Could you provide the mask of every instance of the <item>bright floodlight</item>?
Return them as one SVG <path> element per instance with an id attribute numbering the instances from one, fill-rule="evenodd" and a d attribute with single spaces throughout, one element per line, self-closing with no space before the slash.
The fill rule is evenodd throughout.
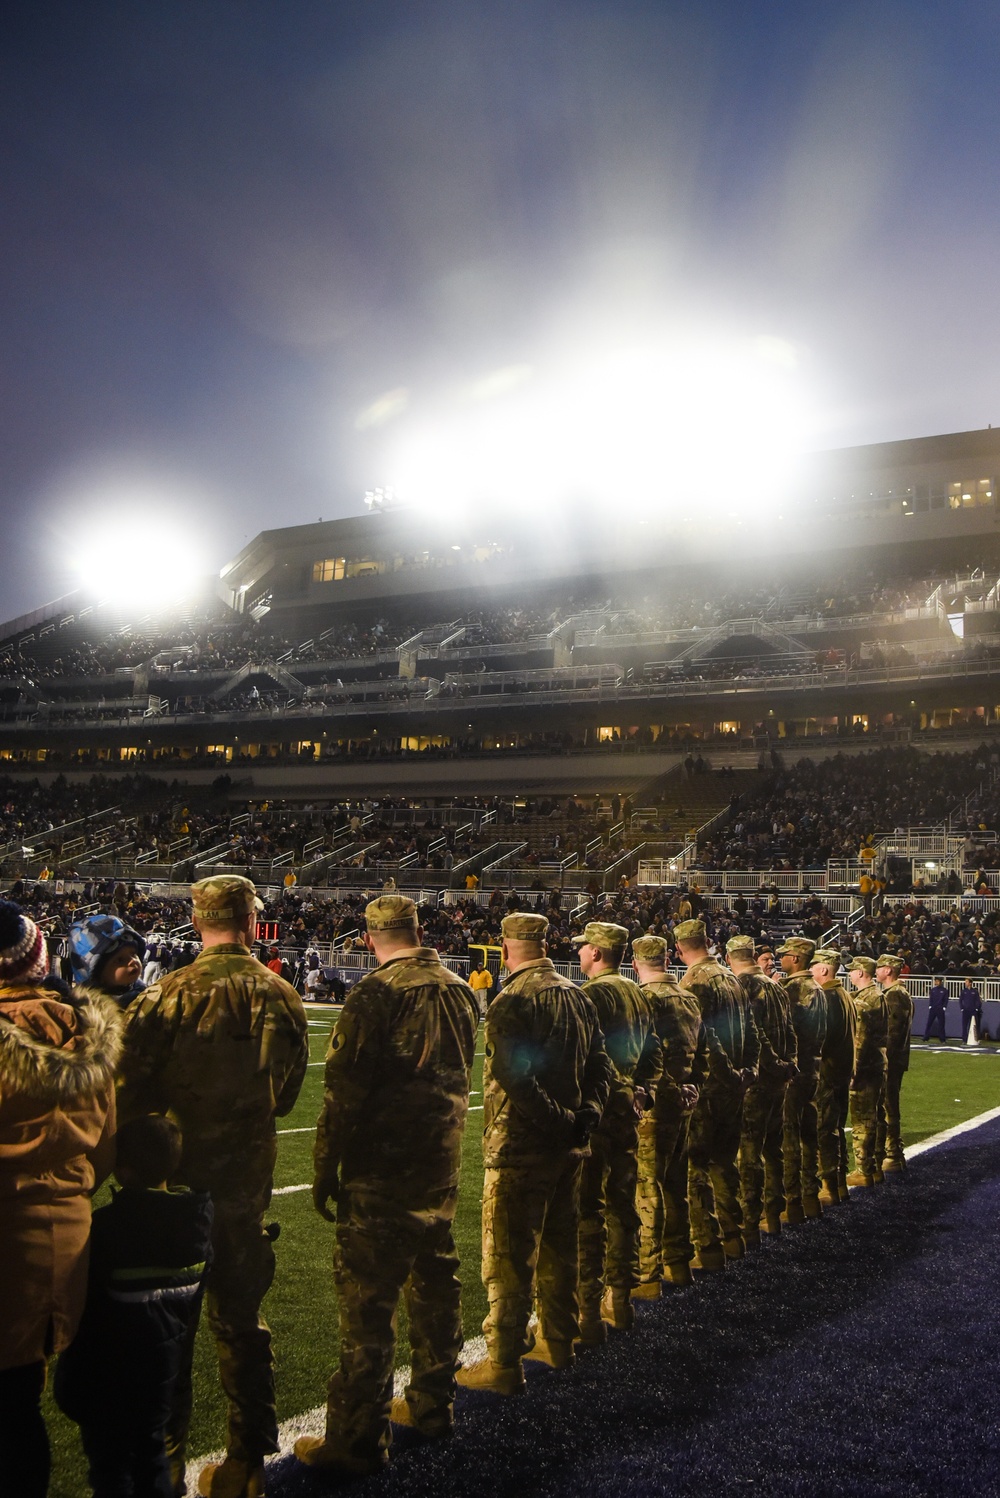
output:
<path id="1" fill-rule="evenodd" d="M 151 495 L 144 502 L 138 497 L 128 505 L 82 515 L 74 527 L 71 545 L 71 565 L 86 592 L 98 594 L 131 609 L 155 610 L 190 597 L 210 569 L 193 517 L 160 512 Z"/>
<path id="2" fill-rule="evenodd" d="M 579 351 L 572 359 L 488 400 L 483 400 L 403 438 L 390 465 L 392 481 L 404 499 L 442 511 L 466 509 L 470 501 L 489 499 L 528 509 L 571 499 L 626 506 L 634 513 L 676 513 L 686 507 L 720 506 L 722 514 L 740 513 L 778 495 L 791 463 L 809 435 L 793 349 L 771 337 L 743 341 L 690 337 L 661 339 L 646 345 Z"/>

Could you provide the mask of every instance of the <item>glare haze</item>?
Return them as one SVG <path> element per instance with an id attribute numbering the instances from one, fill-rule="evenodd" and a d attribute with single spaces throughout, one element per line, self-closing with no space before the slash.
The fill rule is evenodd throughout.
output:
<path id="1" fill-rule="evenodd" d="M 987 5 L 722 3 L 366 4 L 114 5 L 12 4 L 2 17 L 2 371 L 0 497 L 7 546 L 0 614 L 7 618 L 73 586 L 95 535 L 140 567 L 149 545 L 128 546 L 130 518 L 151 504 L 215 568 L 261 528 L 360 512 L 364 490 L 383 484 L 435 505 L 472 503 L 483 486 L 512 503 L 555 505 L 587 484 L 598 510 L 624 491 L 656 500 L 663 473 L 693 466 L 726 479 L 729 453 L 768 474 L 786 452 L 984 426 L 999 417 L 993 253 L 998 220 L 994 69 L 1000 19 Z"/>

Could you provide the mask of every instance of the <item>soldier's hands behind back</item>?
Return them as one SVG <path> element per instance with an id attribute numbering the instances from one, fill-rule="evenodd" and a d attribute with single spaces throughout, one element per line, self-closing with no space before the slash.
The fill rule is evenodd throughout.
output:
<path id="1" fill-rule="evenodd" d="M 315 1209 L 325 1220 L 332 1223 L 336 1221 L 336 1212 L 328 1203 L 335 1205 L 339 1197 L 339 1185 L 335 1176 L 332 1180 L 328 1178 L 318 1178 L 313 1182 L 312 1196 Z"/>

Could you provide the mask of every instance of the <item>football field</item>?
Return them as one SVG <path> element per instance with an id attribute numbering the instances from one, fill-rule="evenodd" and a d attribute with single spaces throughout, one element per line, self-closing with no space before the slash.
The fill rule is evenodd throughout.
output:
<path id="1" fill-rule="evenodd" d="M 275 1281 L 264 1308 L 273 1333 L 276 1358 L 279 1420 L 286 1420 L 322 1403 L 326 1380 L 337 1359 L 337 1319 L 331 1268 L 334 1229 L 313 1211 L 309 1189 L 313 1132 L 322 1094 L 323 1058 L 334 1015 L 327 1007 L 317 1006 L 309 1009 L 310 1067 L 294 1113 L 279 1122 L 279 1147 L 274 1199 L 268 1219 L 281 1224 Z M 902 1096 L 905 1143 L 912 1145 L 1000 1105 L 1000 1049 L 967 1050 L 954 1043 L 946 1049 L 915 1046 Z M 464 1325 L 467 1337 L 479 1336 L 487 1302 L 479 1277 L 480 1244 L 482 1065 L 482 1036 L 480 1032 L 455 1232 L 462 1263 Z M 193 1455 L 218 1450 L 224 1440 L 224 1412 L 215 1368 L 214 1351 L 203 1325 L 199 1339 L 195 1375 L 195 1407 L 190 1449 Z M 46 1412 L 53 1440 L 53 1477 L 51 1491 L 55 1498 L 75 1498 L 88 1492 L 76 1428 L 47 1402 Z M 410 1362 L 405 1317 L 400 1307 L 398 1364 Z"/>

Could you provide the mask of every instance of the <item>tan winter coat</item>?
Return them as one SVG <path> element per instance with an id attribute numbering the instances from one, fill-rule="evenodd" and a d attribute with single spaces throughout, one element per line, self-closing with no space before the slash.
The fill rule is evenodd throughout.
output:
<path id="1" fill-rule="evenodd" d="M 46 990 L 28 986 L 0 986 L 0 1370 L 37 1362 L 67 1346 L 75 1332 L 85 1297 L 91 1210 L 90 1192 L 112 1169 L 115 1119 L 113 1080 L 119 1054 L 119 1020 L 109 1003 L 91 1002 L 77 1008 L 63 1003 Z"/>

